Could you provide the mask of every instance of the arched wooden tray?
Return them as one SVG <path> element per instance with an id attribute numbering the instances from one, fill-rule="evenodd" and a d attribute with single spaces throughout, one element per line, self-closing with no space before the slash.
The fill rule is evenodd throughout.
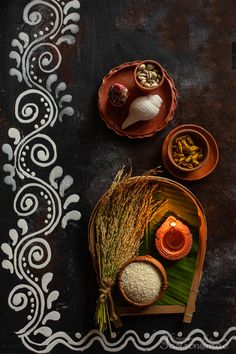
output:
<path id="1" fill-rule="evenodd" d="M 207 225 L 204 211 L 200 203 L 190 190 L 182 185 L 169 179 L 161 177 L 147 176 L 146 178 L 158 181 L 160 188 L 160 192 L 167 197 L 167 202 L 165 202 L 157 215 L 157 219 L 161 219 L 166 211 L 173 213 L 182 219 L 191 219 L 194 227 L 198 230 L 197 243 L 198 241 L 198 248 L 196 253 L 195 268 L 192 279 L 191 285 L 186 303 L 181 305 L 162 305 L 156 304 L 142 309 L 125 304 L 120 305 L 116 302 L 117 312 L 120 316 L 133 315 L 146 315 L 169 314 L 183 314 L 183 322 L 187 323 L 191 323 L 193 314 L 195 310 L 195 305 L 202 274 L 202 270 L 206 251 L 207 231 Z M 95 241 L 94 218 L 99 207 L 100 200 L 94 209 L 90 218 L 88 230 L 88 236 L 89 248 L 92 258 L 94 267 L 96 272 L 97 268 L 95 253 Z M 175 206 L 174 208 L 172 203 L 168 201 L 173 190 L 176 195 L 174 196 L 175 200 L 173 202 Z M 186 207 L 184 204 L 186 200 Z M 165 262 L 161 260 L 162 264 Z M 160 258 L 156 257 L 159 260 L 160 262 Z"/>

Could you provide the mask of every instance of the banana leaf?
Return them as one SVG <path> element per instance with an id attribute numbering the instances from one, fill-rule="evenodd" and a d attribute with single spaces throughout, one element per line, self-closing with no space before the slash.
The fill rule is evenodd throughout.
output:
<path id="1" fill-rule="evenodd" d="M 186 305 L 187 303 L 194 275 L 199 244 L 199 219 L 197 207 L 193 202 L 184 192 L 164 183 L 160 183 L 160 192 L 154 197 L 160 200 L 160 198 L 165 199 L 160 207 L 156 216 L 147 226 L 145 232 L 143 241 L 139 250 L 139 255 L 149 254 L 161 262 L 166 270 L 169 285 L 164 296 L 157 303 L 158 306 L 167 305 Z M 155 235 L 156 231 L 166 219 L 169 215 L 173 215 L 189 227 L 193 237 L 193 245 L 189 254 L 183 259 L 176 261 L 168 261 L 161 257 L 155 247 Z"/>

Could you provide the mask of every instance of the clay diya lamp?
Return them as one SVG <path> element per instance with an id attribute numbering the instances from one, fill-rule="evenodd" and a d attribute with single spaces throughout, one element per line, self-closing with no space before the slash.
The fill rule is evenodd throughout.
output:
<path id="1" fill-rule="evenodd" d="M 155 245 L 160 255 L 165 258 L 169 260 L 177 260 L 185 257 L 190 252 L 192 245 L 193 241 L 192 239 L 192 235 L 188 227 L 180 221 L 173 217 L 174 216 L 169 216 L 166 220 L 156 232 Z"/>
<path id="2" fill-rule="evenodd" d="M 109 100 L 112 105 L 116 107 L 120 107 L 124 106 L 127 101 L 129 94 L 128 88 L 119 83 L 114 83 L 109 89 L 108 94 Z"/>

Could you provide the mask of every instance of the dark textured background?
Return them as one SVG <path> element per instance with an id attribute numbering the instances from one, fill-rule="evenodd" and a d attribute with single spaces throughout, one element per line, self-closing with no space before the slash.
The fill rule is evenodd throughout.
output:
<path id="1" fill-rule="evenodd" d="M 124 318 L 124 330 L 133 329 L 141 333 L 162 329 L 166 329 L 175 335 L 180 329 L 184 334 L 199 327 L 212 337 L 213 331 L 218 331 L 221 335 L 231 326 L 236 324 L 236 266 L 236 230 L 235 207 L 236 199 L 235 168 L 236 162 L 235 143 L 236 122 L 235 118 L 236 106 L 235 92 L 236 86 L 236 72 L 232 70 L 231 42 L 236 41 L 236 2 L 232 0 L 161 0 L 81 0 L 80 25 L 76 46 L 63 48 L 63 61 L 59 76 L 67 82 L 77 114 L 56 125 L 51 133 L 58 145 L 59 162 L 67 173 L 72 175 L 76 181 L 71 191 L 81 195 L 80 208 L 82 216 L 81 222 L 70 224 L 65 233 L 60 230 L 52 240 L 53 256 L 52 265 L 55 275 L 53 287 L 61 291 L 57 306 L 63 317 L 56 328 L 72 334 L 79 331 L 85 333 L 93 328 L 93 316 L 96 297 L 96 283 L 87 245 L 87 225 L 90 214 L 96 202 L 109 185 L 117 170 L 123 165 L 132 166 L 136 175 L 161 163 L 161 146 L 169 131 L 180 124 L 193 123 L 201 125 L 212 133 L 218 143 L 220 151 L 220 161 L 214 173 L 201 181 L 183 184 L 191 189 L 200 200 L 205 210 L 208 223 L 208 245 L 203 277 L 197 302 L 197 309 L 191 325 L 183 325 L 179 315 Z M 97 108 L 97 91 L 103 77 L 111 68 L 128 60 L 152 58 L 160 62 L 174 79 L 178 92 L 178 107 L 173 120 L 165 130 L 148 139 L 133 141 L 118 136 L 107 128 L 99 116 Z M 0 90 L 1 126 L 0 135 L 1 145 L 8 140 L 7 131 L 12 125 L 17 126 L 14 116 L 14 100 L 22 88 L 8 75 L 10 43 L 22 27 L 22 11 L 27 1 L 11 0 L 0 4 Z M 7 302 L 8 294 L 18 280 L 0 267 L 0 354 L 22 354 L 27 352 L 14 332 L 24 325 L 25 319 L 21 313 L 16 313 L 9 308 Z M 7 242 L 9 229 L 14 226 L 16 219 L 12 206 L 14 193 L 3 182 L 3 175 L 1 166 L 0 200 L 1 222 L 0 242 Z M 98 344 L 89 349 L 88 353 L 103 353 Z M 69 349 L 59 346 L 52 353 L 70 353 Z M 138 353 L 131 345 L 123 353 Z M 235 341 L 227 352 L 233 353 L 236 348 Z M 6 162 L 6 157 L 1 154 L 1 165 Z M 165 170 L 162 176 L 171 177 Z M 4 259 L 1 252 L 0 260 Z"/>

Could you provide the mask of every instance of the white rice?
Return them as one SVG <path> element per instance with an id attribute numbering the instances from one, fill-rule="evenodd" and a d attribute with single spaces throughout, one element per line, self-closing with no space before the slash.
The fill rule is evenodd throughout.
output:
<path id="1" fill-rule="evenodd" d="M 142 262 L 133 262 L 127 265 L 124 269 L 121 275 L 120 284 L 124 292 L 128 298 L 134 302 L 139 303 L 144 303 L 154 301 L 160 292 L 162 284 L 162 279 L 160 274 L 158 270 L 151 263 L 140 261 Z"/>

